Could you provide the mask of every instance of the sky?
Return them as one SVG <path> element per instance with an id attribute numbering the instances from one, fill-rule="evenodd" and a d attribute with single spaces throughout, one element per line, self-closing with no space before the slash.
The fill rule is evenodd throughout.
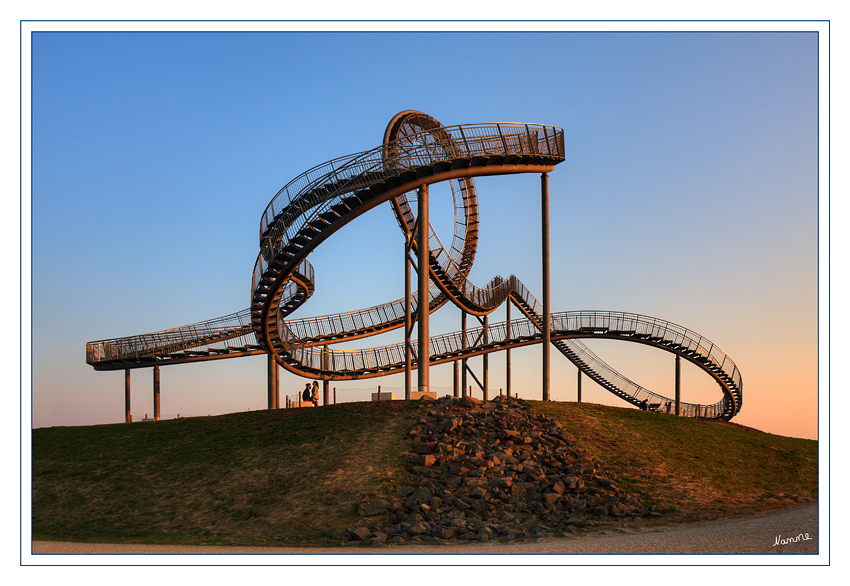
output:
<path id="1" fill-rule="evenodd" d="M 654 316 L 687 327 L 722 347 L 743 372 L 743 409 L 732 421 L 779 435 L 819 439 L 819 399 L 819 287 L 819 188 L 819 36 L 802 29 L 798 32 L 77 32 L 35 32 L 31 38 L 31 402 L 33 427 L 121 423 L 124 418 L 124 371 L 97 372 L 85 363 L 85 342 L 152 332 L 225 315 L 248 308 L 261 212 L 280 187 L 304 171 L 325 161 L 379 146 L 388 121 L 402 110 L 421 110 L 447 125 L 486 122 L 531 122 L 560 126 L 565 130 L 566 160 L 550 173 L 551 311 L 616 310 Z M 363 308 L 403 296 L 403 238 L 388 203 L 360 217 L 322 244 L 309 258 L 316 271 L 316 293 L 293 317 L 310 317 Z M 477 178 L 481 226 L 472 282 L 484 286 L 494 275 L 515 275 L 541 298 L 539 175 Z M 266 404 L 266 360 L 256 356 L 161 368 L 161 416 L 170 418 L 262 409 Z M 589 341 L 591 349 L 633 381 L 668 397 L 674 393 L 674 356 L 635 344 Z M 540 399 L 541 348 L 533 345 L 512 351 L 512 386 L 523 398 Z M 404 395 L 402 374 L 363 381 L 334 381 L 338 401 L 366 400 L 377 387 Z M 682 400 L 712 404 L 722 398 L 719 386 L 683 360 Z M 552 350 L 552 400 L 576 400 L 576 367 Z M 152 370 L 131 371 L 133 420 L 152 415 Z M 431 190 L 431 218 L 444 242 L 451 241 L 451 198 L 447 185 Z M 431 335 L 460 329 L 460 311 L 448 305 L 431 317 Z M 583 401 L 628 406 L 584 377 Z M 504 354 L 490 354 L 490 395 L 504 387 Z M 452 367 L 432 367 L 431 386 L 440 394 L 451 393 Z M 307 382 L 281 369 L 281 394 L 295 395 Z M 360 344 L 366 346 L 402 341 L 398 331 Z M 468 361 L 480 379 L 481 358 Z M 505 319 L 500 307 L 490 320 Z"/>

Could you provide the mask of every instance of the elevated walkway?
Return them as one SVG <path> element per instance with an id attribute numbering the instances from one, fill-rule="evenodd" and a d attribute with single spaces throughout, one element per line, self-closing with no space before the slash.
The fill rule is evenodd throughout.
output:
<path id="1" fill-rule="evenodd" d="M 382 376 L 405 370 L 404 343 L 362 350 L 333 350 L 324 346 L 361 338 L 404 327 L 405 299 L 351 312 L 305 319 L 290 318 L 310 297 L 315 289 L 313 269 L 305 257 L 347 223 L 383 203 L 391 202 L 400 226 L 409 241 L 416 228 L 416 189 L 423 184 L 450 181 L 455 199 L 455 233 L 448 249 L 429 225 L 429 313 L 450 302 L 472 315 L 486 316 L 507 301 L 523 312 L 525 318 L 429 338 L 430 365 L 542 342 L 544 327 L 542 306 L 517 277 L 494 277 L 485 287 L 478 287 L 467 280 L 476 254 L 478 236 L 478 202 L 474 176 L 522 173 L 548 173 L 565 158 L 563 129 L 552 126 L 518 123 L 477 124 L 445 127 L 426 114 L 410 111 L 398 114 L 389 124 L 381 147 L 330 161 L 300 174 L 277 193 L 263 213 L 260 224 L 260 249 L 253 272 L 250 309 L 217 319 L 145 335 L 90 342 L 86 350 L 87 362 L 98 370 L 126 369 L 270 353 L 282 367 L 300 376 L 349 380 Z M 655 393 L 629 380 L 592 353 L 580 340 L 591 338 L 615 339 L 654 347 L 674 354 L 698 366 L 718 383 L 723 397 L 714 405 L 681 404 L 681 415 L 729 420 L 742 409 L 742 378 L 736 365 L 717 345 L 686 328 L 649 316 L 611 311 L 553 312 L 548 326 L 552 344 L 580 370 L 611 393 L 635 406 L 663 405 L 674 400 Z"/>

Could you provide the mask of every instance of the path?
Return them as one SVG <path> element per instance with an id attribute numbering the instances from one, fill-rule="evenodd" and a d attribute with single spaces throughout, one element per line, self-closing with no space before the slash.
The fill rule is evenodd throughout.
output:
<path id="1" fill-rule="evenodd" d="M 622 533 L 615 530 L 573 538 L 561 538 L 524 543 L 466 543 L 462 544 L 365 547 L 310 548 L 272 547 L 183 546 L 116 544 L 90 544 L 59 542 L 32 542 L 34 554 L 279 554 L 524 554 L 528 555 L 563 554 L 818 554 L 818 503 L 814 502 L 783 511 L 759 514 L 742 518 L 713 521 L 690 525 L 672 526 Z M 776 545 L 777 539 L 796 538 L 802 535 L 799 541 Z"/>

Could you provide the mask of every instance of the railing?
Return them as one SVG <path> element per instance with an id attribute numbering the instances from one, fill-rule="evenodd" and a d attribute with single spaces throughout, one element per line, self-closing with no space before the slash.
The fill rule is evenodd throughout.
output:
<path id="1" fill-rule="evenodd" d="M 282 257 L 285 248 L 296 251 L 329 221 L 319 218 L 349 195 L 397 177 L 413 186 L 418 179 L 402 176 L 410 170 L 432 167 L 434 174 L 442 163 L 465 158 L 463 164 L 499 164 L 509 158 L 556 163 L 564 159 L 564 132 L 556 127 L 521 123 L 462 125 L 446 128 L 424 115 L 417 119 L 421 132 L 413 132 L 369 151 L 336 159 L 312 168 L 289 182 L 272 199 L 260 219 L 260 249 L 252 276 L 252 309 L 219 319 L 135 337 L 88 343 L 87 361 L 134 359 L 184 352 L 259 346 L 254 328 L 276 325 L 282 357 L 302 372 L 373 373 L 403 368 L 405 343 L 363 350 L 337 351 L 317 346 L 323 342 L 361 336 L 399 326 L 405 316 L 403 299 L 359 311 L 302 320 L 280 320 L 305 300 L 313 289 L 313 268 L 306 260 L 282 273 L 268 265 Z M 516 277 L 495 277 L 483 289 L 468 281 L 477 241 L 477 198 L 471 176 L 452 180 L 456 214 L 455 233 L 450 253 L 429 225 L 429 248 L 434 269 L 447 290 L 456 289 L 458 302 L 468 303 L 485 314 L 513 295 L 529 318 L 467 330 L 429 338 L 430 360 L 439 362 L 503 347 L 541 340 L 542 305 Z M 645 316 L 618 312 L 567 312 L 553 315 L 549 326 L 556 347 L 599 384 L 631 402 L 662 403 L 670 401 L 630 381 L 592 353 L 577 337 L 618 337 L 654 344 L 692 359 L 732 391 L 740 407 L 741 378 L 736 366 L 720 348 L 687 328 Z M 680 405 L 680 414 L 705 417 L 728 415 L 732 399 L 726 396 L 716 405 Z M 414 229 L 416 197 L 413 192 L 398 196 L 398 222 L 410 230 Z M 261 324 L 251 323 L 262 306 L 264 315 L 276 294 L 280 313 Z M 431 308 L 446 301 L 438 287 L 433 283 L 428 291 Z M 459 206 L 455 185 L 461 192 L 463 204 Z"/>
<path id="2" fill-rule="evenodd" d="M 303 227 L 340 201 L 342 195 L 364 189 L 375 182 L 399 175 L 409 169 L 428 166 L 448 160 L 444 151 L 435 148 L 433 142 L 413 146 L 396 140 L 394 144 L 384 145 L 357 155 L 342 158 L 317 166 L 293 180 L 273 198 L 261 219 L 261 250 L 255 263 L 252 293 L 257 290 L 257 284 L 266 272 L 269 260 L 279 255 L 284 247 L 295 238 Z M 475 157 L 499 155 L 505 156 L 531 154 L 563 158 L 563 131 L 557 127 L 529 124 L 479 124 L 450 127 L 445 129 L 454 141 L 453 157 Z M 384 157 L 387 150 L 394 148 L 398 154 L 394 161 L 385 164 Z M 271 223 L 267 220 L 275 210 L 281 210 Z M 421 133 L 424 138 L 432 133 L 426 131 Z M 329 186 L 338 186 L 328 190 L 318 189 Z M 286 216 L 288 209 L 298 212 Z M 537 143 L 531 143 L 531 137 L 537 137 Z"/>
<path id="3" fill-rule="evenodd" d="M 137 336 L 88 342 L 86 346 L 86 362 L 90 364 L 109 361 L 132 360 L 161 356 L 202 347 L 209 349 L 225 350 L 229 347 L 245 347 L 258 345 L 251 321 L 250 310 L 243 310 L 220 318 Z"/>

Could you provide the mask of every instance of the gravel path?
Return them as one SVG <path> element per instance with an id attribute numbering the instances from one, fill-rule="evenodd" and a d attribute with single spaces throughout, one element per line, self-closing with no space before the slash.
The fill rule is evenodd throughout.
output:
<path id="1" fill-rule="evenodd" d="M 649 529 L 641 531 L 623 530 L 610 530 L 574 538 L 562 538 L 506 544 L 494 543 L 471 543 L 442 545 L 318 548 L 195 546 L 181 546 L 97 544 L 34 541 L 32 553 L 37 554 L 315 554 L 521 554 L 531 555 L 552 554 L 818 554 L 818 504 L 814 502 L 779 512 L 765 513 L 742 518 Z M 784 545 L 776 541 L 789 540 Z"/>

